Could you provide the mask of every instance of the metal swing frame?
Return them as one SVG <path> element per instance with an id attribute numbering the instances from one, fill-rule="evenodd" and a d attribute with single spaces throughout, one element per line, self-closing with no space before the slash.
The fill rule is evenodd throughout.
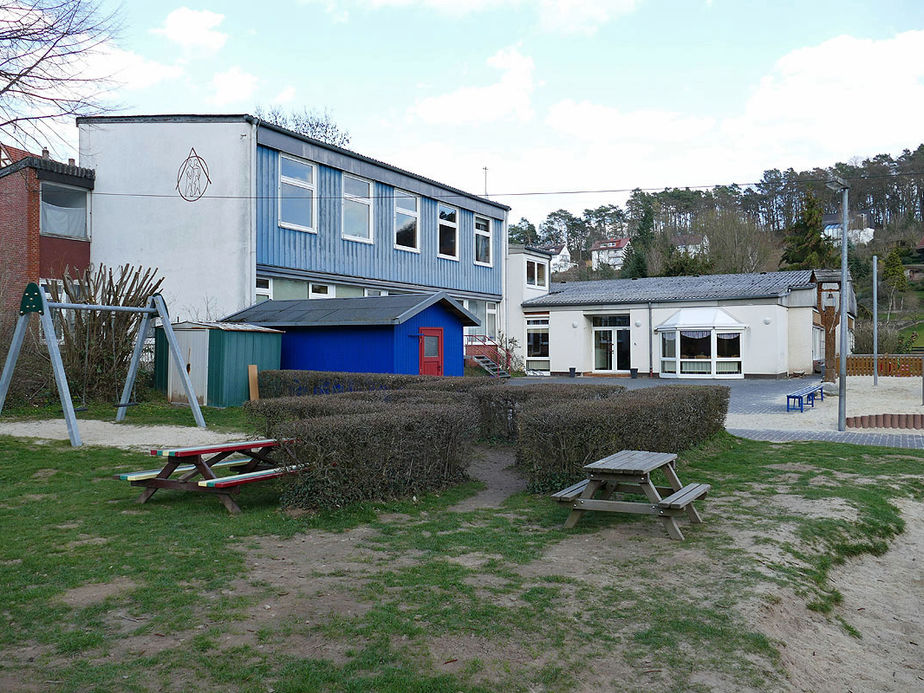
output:
<path id="1" fill-rule="evenodd" d="M 104 312 L 121 312 L 142 314 L 143 318 L 137 335 L 127 377 L 117 409 L 116 422 L 122 421 L 125 417 L 134 384 L 139 370 L 144 344 L 152 333 L 154 320 L 159 318 L 172 356 L 181 377 L 187 398 L 197 425 L 204 429 L 206 425 L 189 374 L 180 365 L 184 362 L 171 324 L 165 302 L 160 294 L 152 295 L 146 308 L 89 304 L 50 302 L 43 289 L 31 282 L 24 291 L 20 306 L 19 315 L 0 380 L 0 413 L 2 413 L 14 371 L 24 340 L 30 317 L 34 312 L 39 315 L 42 332 L 49 354 L 55 380 L 65 417 L 70 442 L 73 447 L 78 447 L 82 444 L 68 382 L 64 369 L 50 310 L 88 310 Z"/>

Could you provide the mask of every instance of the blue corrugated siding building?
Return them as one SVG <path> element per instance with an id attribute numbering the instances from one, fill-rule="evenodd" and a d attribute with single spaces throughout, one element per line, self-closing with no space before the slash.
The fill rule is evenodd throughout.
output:
<path id="1" fill-rule="evenodd" d="M 497 306 L 502 296 L 507 207 L 362 156 L 261 122 L 257 123 L 256 179 L 256 240 L 257 300 L 348 297 L 445 290 L 482 320 L 484 334 L 496 335 Z"/>

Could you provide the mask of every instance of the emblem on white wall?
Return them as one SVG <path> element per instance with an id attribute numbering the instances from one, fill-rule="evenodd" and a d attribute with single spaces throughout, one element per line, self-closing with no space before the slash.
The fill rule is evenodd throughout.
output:
<path id="1" fill-rule="evenodd" d="M 191 148 L 189 155 L 183 162 L 178 170 L 176 190 L 183 199 L 189 202 L 194 202 L 202 197 L 211 181 L 209 175 L 208 165 L 205 160 L 196 153 L 195 149 Z"/>

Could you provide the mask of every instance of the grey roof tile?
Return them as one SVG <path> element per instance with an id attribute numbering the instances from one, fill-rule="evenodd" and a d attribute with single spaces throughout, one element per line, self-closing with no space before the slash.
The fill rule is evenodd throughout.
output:
<path id="1" fill-rule="evenodd" d="M 554 306 L 616 304 L 697 300 L 711 300 L 770 297 L 784 295 L 794 288 L 811 286 L 812 270 L 757 273 L 626 279 L 552 283 L 548 294 L 522 303 L 523 307 L 549 307 Z"/>

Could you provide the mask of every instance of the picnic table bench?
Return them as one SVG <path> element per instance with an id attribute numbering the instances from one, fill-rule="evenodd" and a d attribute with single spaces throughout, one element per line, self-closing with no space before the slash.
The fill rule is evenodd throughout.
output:
<path id="1" fill-rule="evenodd" d="M 291 467 L 282 466 L 271 458 L 270 453 L 281 442 L 273 439 L 239 441 L 220 444 L 168 449 L 151 449 L 149 455 L 166 458 L 162 468 L 117 474 L 114 478 L 130 482 L 134 486 L 145 487 L 135 502 L 143 504 L 159 489 L 165 488 L 217 495 L 231 514 L 239 514 L 241 510 L 231 495 L 245 484 L 276 478 L 293 471 Z M 225 467 L 234 474 L 219 478 L 214 471 Z M 179 474 L 179 478 L 170 478 L 175 474 Z"/>
<path id="2" fill-rule="evenodd" d="M 670 537 L 676 540 L 683 540 L 683 535 L 676 521 L 676 517 L 685 513 L 692 523 L 701 523 L 702 519 L 692 504 L 706 495 L 711 488 L 709 484 L 696 483 L 685 486 L 680 482 L 675 469 L 676 454 L 633 450 L 624 450 L 583 467 L 589 477 L 551 496 L 555 500 L 572 508 L 564 525 L 566 529 L 574 527 L 585 512 L 590 510 L 654 515 L 660 518 Z M 640 502 L 610 500 L 614 493 L 642 493 L 648 498 L 648 503 Z M 651 473 L 661 469 L 671 486 L 655 486 L 651 480 Z M 600 491 L 601 497 L 593 498 Z"/>
<path id="3" fill-rule="evenodd" d="M 798 404 L 799 411 L 804 413 L 804 405 L 806 400 L 813 408 L 816 395 L 820 395 L 820 399 L 824 401 L 823 383 L 814 384 L 802 387 L 787 395 L 787 412 L 795 409 Z M 790 402 L 793 403 L 791 408 Z"/>

